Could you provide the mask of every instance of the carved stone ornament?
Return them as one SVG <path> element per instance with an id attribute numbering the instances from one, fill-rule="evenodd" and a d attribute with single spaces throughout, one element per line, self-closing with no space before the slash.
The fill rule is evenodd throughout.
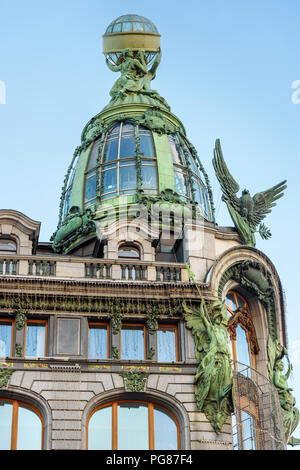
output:
<path id="1" fill-rule="evenodd" d="M 149 373 L 142 369 L 141 371 L 139 368 L 133 368 L 131 369 L 122 371 L 120 374 L 123 377 L 125 385 L 125 389 L 132 392 L 143 391 L 145 388 Z"/>

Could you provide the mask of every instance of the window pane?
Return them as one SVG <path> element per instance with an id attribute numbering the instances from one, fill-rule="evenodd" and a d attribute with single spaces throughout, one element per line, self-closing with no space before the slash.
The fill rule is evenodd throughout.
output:
<path id="1" fill-rule="evenodd" d="M 45 357 L 45 334 L 46 328 L 45 324 L 37 323 L 28 323 L 26 333 L 26 356 L 33 357 Z"/>
<path id="2" fill-rule="evenodd" d="M 113 139 L 115 140 L 110 140 L 106 142 L 103 161 L 104 163 L 110 161 L 119 159 L 118 158 L 118 139 Z"/>
<path id="3" fill-rule="evenodd" d="M 143 165 L 141 169 L 142 179 L 142 184 L 143 188 L 157 188 L 157 180 L 156 167 L 152 166 Z"/>
<path id="4" fill-rule="evenodd" d="M 236 329 L 236 339 L 237 357 L 237 361 L 248 366 L 251 366 L 249 351 L 248 343 L 246 333 L 244 329 L 240 326 L 238 325 Z M 241 370 L 245 369 L 243 368 L 245 367 L 241 366 Z"/>
<path id="5" fill-rule="evenodd" d="M 187 179 L 186 174 L 180 171 L 175 171 L 175 190 L 178 194 L 186 196 L 188 196 L 188 194 L 187 187 L 188 187 L 187 183 Z"/>
<path id="6" fill-rule="evenodd" d="M 42 432 L 42 424 L 40 419 L 37 414 L 32 411 L 28 408 L 19 406 L 18 417 L 18 429 L 17 450 L 41 450 Z"/>
<path id="7" fill-rule="evenodd" d="M 121 356 L 122 360 L 144 360 L 144 329 L 139 329 L 129 328 L 123 327 L 121 331 Z"/>
<path id="8" fill-rule="evenodd" d="M 155 407 L 154 410 L 154 430 L 155 446 L 155 450 L 174 450 L 178 449 L 177 434 L 177 428 L 176 424 L 169 414 L 165 410 Z"/>
<path id="9" fill-rule="evenodd" d="M 89 162 L 88 165 L 87 170 L 89 170 L 95 167 L 97 163 L 98 153 L 99 146 L 100 140 L 98 139 L 95 143 L 93 147 L 89 158 Z"/>
<path id="10" fill-rule="evenodd" d="M 12 324 L 8 322 L 0 322 L 0 357 L 6 357 L 11 356 L 11 352 L 12 334 Z"/>
<path id="11" fill-rule="evenodd" d="M 112 450 L 112 407 L 110 406 L 101 409 L 95 412 L 91 418 L 89 422 L 88 439 L 88 446 L 89 450 Z"/>
<path id="12" fill-rule="evenodd" d="M 233 312 L 237 309 L 234 297 L 234 295 L 230 293 L 226 295 L 226 304 L 231 311 Z"/>
<path id="13" fill-rule="evenodd" d="M 133 247 L 127 246 L 121 246 L 118 252 L 118 257 L 120 258 L 139 259 L 140 257 L 139 250 Z"/>
<path id="14" fill-rule="evenodd" d="M 141 156 L 143 157 L 154 158 L 155 156 L 153 143 L 152 138 L 152 136 L 140 135 L 140 150 L 143 155 Z"/>
<path id="15" fill-rule="evenodd" d="M 10 450 L 11 445 L 12 415 L 12 411 L 13 407 L 11 403 L 5 403 L 1 401 L 0 402 L 0 450 Z"/>
<path id="16" fill-rule="evenodd" d="M 244 411 L 242 411 L 242 422 L 243 442 L 243 446 L 244 450 L 256 450 L 255 428 L 255 422 L 253 416 Z"/>
<path id="17" fill-rule="evenodd" d="M 103 326 L 91 325 L 89 327 L 89 358 L 107 358 L 107 327 Z"/>
<path id="18" fill-rule="evenodd" d="M 3 254 L 11 254 L 16 253 L 16 244 L 12 241 L 10 240 L 0 239 L 0 253 Z"/>
<path id="19" fill-rule="evenodd" d="M 124 158 L 135 157 L 136 155 L 136 147 L 135 138 L 133 137 L 125 137 L 123 136 L 121 140 L 120 149 L 120 158 Z"/>
<path id="20" fill-rule="evenodd" d="M 118 405 L 118 450 L 149 450 L 148 422 L 148 406 L 143 404 L 135 403 L 123 403 Z"/>
<path id="21" fill-rule="evenodd" d="M 157 346 L 158 362 L 169 362 L 176 361 L 176 349 L 175 328 L 160 328 L 157 332 Z"/>
<path id="22" fill-rule="evenodd" d="M 135 166 L 126 166 L 120 168 L 120 190 L 123 189 L 135 188 L 137 187 L 137 183 L 136 168 Z"/>
<path id="23" fill-rule="evenodd" d="M 92 176 L 88 176 L 86 180 L 85 189 L 85 201 L 88 201 L 95 198 L 96 194 L 96 173 L 94 173 L 90 175 Z"/>
<path id="24" fill-rule="evenodd" d="M 103 171 L 102 176 L 102 192 L 104 193 L 113 192 L 117 190 L 117 173 L 116 168 L 114 168 L 109 170 Z"/>

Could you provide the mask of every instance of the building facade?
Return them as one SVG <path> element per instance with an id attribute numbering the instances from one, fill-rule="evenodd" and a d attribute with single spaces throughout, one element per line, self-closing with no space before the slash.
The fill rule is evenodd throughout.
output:
<path id="1" fill-rule="evenodd" d="M 259 216 L 251 226 L 245 212 L 248 201 L 241 200 L 242 212 L 232 201 L 232 182 L 217 141 L 215 151 L 214 166 L 234 222 L 233 228 L 216 225 L 213 198 L 208 176 L 180 120 L 172 113 L 166 100 L 150 87 L 160 61 L 159 33 L 151 21 L 136 15 L 126 15 L 112 22 L 104 34 L 103 47 L 107 65 L 112 71 L 121 73 L 110 92 L 111 99 L 107 106 L 85 126 L 64 180 L 57 229 L 49 243 L 39 243 L 40 223 L 14 210 L 0 210 L 0 383 L 1 449 L 83 450 L 88 449 L 222 450 L 241 449 L 281 449 L 298 441 L 291 436 L 300 419 L 287 383 L 290 367 L 287 350 L 283 292 L 276 269 L 269 258 L 255 247 L 255 227 L 269 209 L 259 200 Z M 283 186 L 277 185 L 265 197 L 271 205 L 280 196 Z M 267 229 L 262 223 L 258 231 L 267 238 Z"/>

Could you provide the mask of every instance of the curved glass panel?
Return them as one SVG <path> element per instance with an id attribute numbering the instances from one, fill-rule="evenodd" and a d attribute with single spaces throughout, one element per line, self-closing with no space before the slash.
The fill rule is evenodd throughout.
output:
<path id="1" fill-rule="evenodd" d="M 174 167 L 175 185 L 175 190 L 183 200 L 187 201 L 191 201 L 194 196 L 194 201 L 199 205 L 200 210 L 207 220 L 211 220 L 211 216 L 206 187 L 205 186 L 201 179 L 200 172 L 192 154 L 187 144 L 183 139 L 179 139 L 178 134 L 169 134 L 168 137 Z"/>
<path id="2" fill-rule="evenodd" d="M 134 450 L 148 450 L 149 446 L 148 421 L 148 405 L 139 403 L 120 403 L 118 407 L 118 450 L 131 450 L 134 446 Z"/>
<path id="3" fill-rule="evenodd" d="M 19 406 L 18 419 L 18 429 L 17 446 L 17 450 L 40 450 L 41 448 L 42 424 L 40 419 L 37 414 L 28 408 L 24 406 Z"/>
<path id="4" fill-rule="evenodd" d="M 42 446 L 42 437 L 43 429 L 42 422 L 37 412 L 27 405 L 14 400 L 12 401 L 3 399 L 5 400 L 0 400 L 0 450 L 41 450 Z"/>
<path id="5" fill-rule="evenodd" d="M 63 219 L 68 215 L 70 208 L 70 203 L 72 192 L 72 187 L 77 167 L 79 159 L 78 157 L 77 157 L 74 162 L 70 172 L 69 178 L 66 186 L 66 190 L 64 198 L 64 204 L 62 217 Z"/>
<path id="6" fill-rule="evenodd" d="M 97 411 L 93 414 L 89 422 L 88 442 L 88 446 L 89 450 L 108 450 L 112 449 L 112 407 L 108 406 Z"/>
<path id="7" fill-rule="evenodd" d="M 11 442 L 12 422 L 12 415 L 13 407 L 12 403 L 6 403 L 2 401 L 0 401 L 0 450 L 10 450 L 11 448 Z"/>
<path id="8" fill-rule="evenodd" d="M 177 426 L 170 414 L 167 411 L 157 407 L 154 407 L 154 426 L 155 450 L 176 450 L 178 447 Z"/>
<path id="9" fill-rule="evenodd" d="M 88 450 L 109 450 L 113 448 L 117 450 L 174 450 L 179 448 L 179 431 L 177 422 L 168 411 L 163 408 L 152 403 L 128 401 L 128 402 L 116 401 L 111 404 L 105 406 L 95 411 L 90 418 L 88 428 Z"/>

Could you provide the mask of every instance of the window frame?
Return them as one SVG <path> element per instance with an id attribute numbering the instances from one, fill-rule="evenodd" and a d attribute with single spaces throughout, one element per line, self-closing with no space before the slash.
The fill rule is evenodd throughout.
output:
<path id="1" fill-rule="evenodd" d="M 48 329 L 48 320 L 38 319 L 27 319 L 26 322 L 24 330 L 25 330 L 24 337 L 24 357 L 25 359 L 29 358 L 32 359 L 42 357 L 47 357 Z M 44 356 L 28 356 L 26 355 L 27 337 L 27 325 L 31 323 L 44 323 L 45 325 L 45 339 Z"/>
<path id="2" fill-rule="evenodd" d="M 142 186 L 145 194 L 157 194 L 159 186 L 159 179 L 156 150 L 151 129 L 142 126 L 138 126 L 138 137 L 150 137 L 153 152 L 153 156 L 141 154 L 139 164 L 136 152 L 136 141 L 137 133 L 136 126 L 128 120 L 113 123 L 104 138 L 100 157 L 93 167 L 89 167 L 90 160 L 94 147 L 100 139 L 95 140 L 88 157 L 84 174 L 83 208 L 87 208 L 96 202 L 97 194 L 89 200 L 85 200 L 86 184 L 89 177 L 96 171 L 96 190 L 99 183 L 101 187 L 101 198 L 104 200 L 116 197 L 135 194 L 138 190 L 138 165 L 140 165 L 140 174 L 142 179 L 142 169 L 145 165 L 155 168 L 156 187 L 150 188 Z M 136 181 L 135 187 L 121 188 L 121 168 L 134 167 L 135 171 Z M 104 191 L 103 184 L 103 176 L 107 171 L 112 171 L 116 172 L 116 187 L 111 191 Z M 121 154 L 121 146 L 123 141 L 128 138 L 134 139 L 135 145 L 132 154 L 122 157 Z M 118 142 L 117 143 L 116 157 L 110 160 L 104 161 L 107 144 L 114 141 Z M 127 125 L 133 126 L 132 129 L 123 131 L 123 127 Z M 118 128 L 117 132 L 113 132 L 113 128 Z"/>
<path id="3" fill-rule="evenodd" d="M 148 450 L 155 450 L 155 440 L 154 417 L 154 408 L 156 407 L 161 409 L 165 411 L 170 414 L 175 423 L 177 431 L 177 450 L 181 450 L 181 443 L 180 428 L 179 423 L 177 418 L 172 411 L 165 407 L 150 401 L 136 400 L 126 400 L 122 399 L 102 404 L 95 408 L 89 416 L 87 422 L 86 444 L 86 448 L 88 451 L 89 426 L 90 420 L 95 413 L 101 409 L 111 406 L 112 408 L 112 450 L 118 450 L 118 403 L 138 403 L 148 405 Z"/>
<path id="4" fill-rule="evenodd" d="M 234 329 L 236 330 L 237 326 L 241 327 L 245 333 L 246 338 L 247 342 L 250 362 L 250 366 L 252 369 L 256 369 L 256 354 L 254 354 L 251 347 L 252 341 L 248 330 L 244 326 L 244 325 L 239 322 Z M 247 308 L 249 312 L 251 312 L 248 303 L 244 297 L 240 293 L 235 290 L 231 289 L 226 294 L 226 298 L 228 294 L 232 294 L 234 296 L 235 306 L 240 306 L 237 300 L 237 296 L 244 302 L 243 308 Z M 229 333 L 232 349 L 232 356 L 235 363 L 235 367 L 237 367 L 238 358 L 237 343 L 236 338 L 233 338 L 229 331 Z M 238 310 L 234 311 L 226 305 L 227 310 L 233 317 Z"/>
<path id="5" fill-rule="evenodd" d="M 93 321 L 88 321 L 87 341 L 87 358 L 90 360 L 105 360 L 110 358 L 110 326 L 109 322 L 99 322 L 95 321 L 91 320 Z M 104 326 L 106 327 L 107 339 L 107 354 L 106 358 L 96 358 L 90 357 L 89 352 L 89 339 L 90 325 L 100 326 Z"/>
<path id="6" fill-rule="evenodd" d="M 0 325 L 3 321 L 3 323 L 11 323 L 12 330 L 11 331 L 11 343 L 10 352 L 10 356 L 7 357 L 13 357 L 14 347 L 14 340 L 15 324 L 15 320 L 13 319 L 2 317 L 0 319 Z"/>
<path id="7" fill-rule="evenodd" d="M 175 361 L 171 361 L 170 363 L 177 362 L 179 361 L 179 339 L 178 328 L 178 324 L 160 324 L 159 322 L 158 327 L 156 334 L 156 344 L 157 358 L 157 362 L 166 362 L 164 361 L 159 361 L 158 354 L 158 343 L 157 332 L 158 332 L 160 328 L 165 328 L 174 329 L 175 331 Z"/>
<path id="8" fill-rule="evenodd" d="M 120 356 L 120 360 L 125 361 L 143 361 L 147 360 L 147 331 L 146 324 L 140 323 L 122 323 L 122 324 L 119 337 L 120 341 L 119 340 L 120 348 L 119 354 Z M 131 327 L 129 328 L 130 330 L 132 326 L 133 328 L 131 329 L 135 329 L 134 327 L 138 327 L 136 329 L 143 330 L 144 338 L 144 358 L 142 359 L 122 359 L 122 331 L 123 327 Z"/>
<path id="9" fill-rule="evenodd" d="M 18 400 L 0 397 L 1 402 L 11 403 L 13 407 L 12 409 L 11 426 L 11 441 L 10 450 L 17 450 L 18 431 L 18 427 L 19 407 L 23 407 L 28 408 L 37 415 L 41 422 L 41 447 L 40 451 L 44 449 L 44 428 L 45 430 L 44 420 L 42 415 L 37 408 L 25 402 Z"/>

